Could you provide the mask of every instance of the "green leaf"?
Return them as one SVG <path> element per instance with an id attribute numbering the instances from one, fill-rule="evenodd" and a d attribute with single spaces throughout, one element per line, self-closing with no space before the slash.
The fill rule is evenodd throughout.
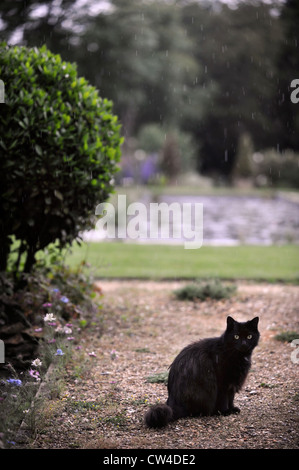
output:
<path id="1" fill-rule="evenodd" d="M 41 156 L 42 156 L 43 153 L 41 148 L 37 143 L 35 146 L 35 150 L 38 155 Z"/>
<path id="2" fill-rule="evenodd" d="M 63 201 L 63 196 L 61 192 L 55 189 L 54 192 L 54 194 L 56 197 L 57 198 L 62 201 Z"/>

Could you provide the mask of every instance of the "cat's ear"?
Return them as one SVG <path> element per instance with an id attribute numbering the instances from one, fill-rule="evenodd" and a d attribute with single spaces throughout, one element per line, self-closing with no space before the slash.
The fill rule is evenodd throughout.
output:
<path id="1" fill-rule="evenodd" d="M 259 317 L 256 317 L 254 318 L 249 322 L 252 327 L 256 329 L 257 329 L 258 324 L 259 320 Z"/>
<path id="2" fill-rule="evenodd" d="M 233 328 L 233 326 L 235 322 L 235 320 L 230 316 L 228 316 L 227 319 L 227 328 L 228 330 Z"/>

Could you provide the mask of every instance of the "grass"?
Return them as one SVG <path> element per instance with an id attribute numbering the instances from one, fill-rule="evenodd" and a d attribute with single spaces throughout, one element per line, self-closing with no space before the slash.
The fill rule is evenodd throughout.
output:
<path id="1" fill-rule="evenodd" d="M 208 298 L 215 299 L 217 300 L 231 297 L 236 291 L 236 286 L 232 285 L 227 286 L 222 284 L 218 279 L 213 279 L 206 282 L 193 282 L 185 286 L 180 289 L 174 291 L 174 293 L 179 300 L 200 300 L 204 301 Z"/>
<path id="2" fill-rule="evenodd" d="M 128 187 L 116 187 L 114 195 L 110 198 L 113 200 L 117 194 L 125 194 L 129 201 L 134 201 L 139 200 L 142 195 L 146 192 L 150 193 L 155 198 L 162 195 L 183 196 L 234 196 L 238 197 L 241 196 L 254 197 L 271 198 L 277 193 L 278 189 L 265 187 L 267 188 L 244 187 L 244 188 L 229 186 L 212 186 L 208 187 L 206 186 L 177 184 L 179 185 L 154 185 L 140 186 L 136 185 Z M 279 191 L 290 192 L 286 190 L 279 188 Z M 298 192 L 294 190 L 293 192 Z"/>
<path id="3" fill-rule="evenodd" d="M 147 383 L 162 383 L 167 384 L 168 380 L 168 371 L 164 371 L 166 372 L 161 372 L 147 377 L 146 380 Z"/>
<path id="4" fill-rule="evenodd" d="M 92 270 L 95 277 L 102 278 L 132 278 L 160 280 L 165 279 L 183 279 L 216 278 L 225 280 L 240 279 L 274 282 L 278 281 L 298 283 L 299 277 L 299 247 L 295 245 L 271 246 L 249 246 L 221 247 L 203 247 L 197 250 L 186 250 L 180 246 L 154 245 L 142 245 L 128 243 L 106 242 L 84 244 L 80 247 L 74 246 L 71 254 L 67 255 L 65 262 L 74 268 L 84 261 L 88 264 L 84 269 Z"/>
<path id="5" fill-rule="evenodd" d="M 279 334 L 277 334 L 274 338 L 279 341 L 284 342 L 290 343 L 294 340 L 299 338 L 299 333 L 294 331 L 284 331 Z"/>

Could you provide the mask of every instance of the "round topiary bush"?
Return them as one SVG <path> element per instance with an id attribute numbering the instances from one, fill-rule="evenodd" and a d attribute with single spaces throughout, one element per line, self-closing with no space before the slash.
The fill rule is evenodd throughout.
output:
<path id="1" fill-rule="evenodd" d="M 7 262 L 13 239 L 20 240 L 19 254 L 26 253 L 24 271 L 29 273 L 35 261 L 35 252 L 58 240 L 61 247 L 73 241 L 82 230 L 91 228 L 91 217 L 97 205 L 107 199 L 112 189 L 114 176 L 120 156 L 120 146 L 122 142 L 118 118 L 112 114 L 112 102 L 100 97 L 97 90 L 84 79 L 78 77 L 75 64 L 64 62 L 59 55 L 54 55 L 44 46 L 40 48 L 28 48 L 1 44 L 0 63 L 0 78 L 5 84 L 5 104 L 1 104 L 0 126 L 0 271 L 7 270 Z"/>

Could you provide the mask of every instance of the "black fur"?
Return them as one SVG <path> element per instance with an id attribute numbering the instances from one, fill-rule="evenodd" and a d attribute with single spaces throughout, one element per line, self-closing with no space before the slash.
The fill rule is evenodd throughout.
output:
<path id="1" fill-rule="evenodd" d="M 218 414 L 225 415 L 241 411 L 233 404 L 235 393 L 241 389 L 251 366 L 251 353 L 258 343 L 260 335 L 257 328 L 259 317 L 246 322 L 238 322 L 227 316 L 227 329 L 220 337 L 204 339 L 189 345 L 182 350 L 170 366 L 168 381 L 168 392 L 169 396 L 166 404 L 152 406 L 145 416 L 145 422 L 147 426 L 156 428 L 165 426 L 168 422 L 187 416 L 204 416 Z"/>

